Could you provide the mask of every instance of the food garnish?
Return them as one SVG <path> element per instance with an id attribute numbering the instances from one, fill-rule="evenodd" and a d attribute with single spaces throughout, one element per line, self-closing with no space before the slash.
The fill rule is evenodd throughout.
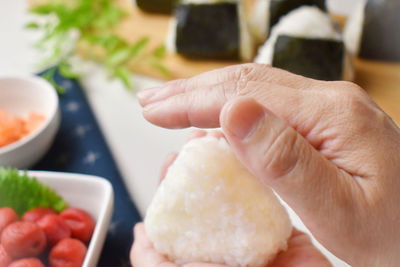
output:
<path id="1" fill-rule="evenodd" d="M 41 183 L 36 178 L 29 178 L 26 173 L 21 173 L 14 169 L 8 169 L 0 168 L 0 207 L 10 207 L 14 209 L 19 216 L 21 216 L 27 211 L 37 207 L 49 207 L 58 212 L 62 211 L 68 207 L 68 204 L 63 200 L 61 196 L 52 189 Z"/>

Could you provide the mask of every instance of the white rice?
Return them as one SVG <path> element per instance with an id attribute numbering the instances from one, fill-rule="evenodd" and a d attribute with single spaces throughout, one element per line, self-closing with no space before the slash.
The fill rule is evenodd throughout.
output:
<path id="1" fill-rule="evenodd" d="M 186 144 L 174 163 L 169 169 L 166 177 L 159 187 L 147 212 L 145 220 L 146 231 L 156 250 L 165 255 L 178 264 L 193 262 L 209 262 L 228 265 L 234 267 L 263 267 L 274 258 L 277 253 L 287 248 L 287 239 L 291 235 L 292 227 L 287 213 L 271 189 L 263 184 L 243 167 L 225 140 L 212 137 L 206 137 L 193 140 Z"/>
<path id="2" fill-rule="evenodd" d="M 251 61 L 254 53 L 253 49 L 254 45 L 254 41 L 249 29 L 249 26 L 247 21 L 246 14 L 242 1 L 238 0 L 183 0 L 182 3 L 185 4 L 198 4 L 223 3 L 237 3 L 239 22 L 240 44 L 240 56 L 241 60 L 246 61 Z M 176 33 L 177 21 L 174 16 L 170 21 L 168 34 L 166 40 L 166 46 L 167 50 L 171 53 L 176 53 Z"/>
<path id="3" fill-rule="evenodd" d="M 328 14 L 320 10 L 319 8 L 311 6 L 304 6 L 294 10 L 285 16 L 281 18 L 279 22 L 272 29 L 270 36 L 265 44 L 259 48 L 258 54 L 255 60 L 256 63 L 272 65 L 275 44 L 279 35 L 285 35 L 304 38 L 317 38 L 342 41 L 342 37 L 334 22 Z M 345 52 L 344 60 L 343 80 L 353 80 L 354 75 L 351 58 Z"/>

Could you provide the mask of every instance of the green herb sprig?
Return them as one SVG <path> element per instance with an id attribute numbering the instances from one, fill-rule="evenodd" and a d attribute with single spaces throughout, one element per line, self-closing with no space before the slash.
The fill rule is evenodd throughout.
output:
<path id="1" fill-rule="evenodd" d="M 103 52 L 101 57 L 93 57 L 105 67 L 110 77 L 115 77 L 120 79 L 127 88 L 132 89 L 131 74 L 129 70 L 131 66 L 140 61 L 148 62 L 151 66 L 160 71 L 164 75 L 168 76 L 169 72 L 162 61 L 165 55 L 165 47 L 162 45 L 151 51 L 148 48 L 149 39 L 146 37 L 140 39 L 133 43 L 129 43 L 118 36 L 114 32 L 115 27 L 128 15 L 112 0 L 48 0 L 47 3 L 32 8 L 31 12 L 48 18 L 44 24 L 33 22 L 26 25 L 27 29 L 40 30 L 44 32 L 43 37 L 35 46 L 41 49 L 45 49 L 51 52 L 48 58 L 42 62 L 44 66 L 54 65 L 59 64 L 60 74 L 69 78 L 76 78 L 78 75 L 73 71 L 68 63 L 68 59 L 75 53 L 77 45 L 80 40 L 84 41 L 90 44 L 94 47 L 100 48 Z M 55 69 L 50 68 L 48 72 L 44 74 L 44 78 L 50 78 L 49 82 L 54 83 L 51 78 L 54 73 Z M 57 89 L 61 94 L 64 90 L 58 86 Z"/>

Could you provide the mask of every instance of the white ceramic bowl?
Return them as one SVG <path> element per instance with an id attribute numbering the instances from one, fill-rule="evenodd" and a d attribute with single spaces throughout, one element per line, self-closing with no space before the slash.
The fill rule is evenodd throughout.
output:
<path id="1" fill-rule="evenodd" d="M 37 129 L 25 137 L 11 144 L 0 148 L 0 166 L 12 167 L 16 168 L 25 169 L 32 166 L 43 157 L 50 147 L 58 130 L 61 118 L 60 116 L 58 96 L 54 88 L 45 80 L 39 77 L 33 76 L 16 76 L 12 77 L 0 77 L 0 108 L 18 116 L 25 117 L 31 112 L 36 112 L 45 116 L 45 122 Z"/>
<path id="2" fill-rule="evenodd" d="M 110 221 L 112 216 L 114 196 L 112 186 L 106 179 L 94 176 L 78 174 L 50 172 L 30 171 L 28 173 L 29 177 L 35 177 L 39 181 L 47 185 L 53 189 L 66 200 L 70 206 L 80 208 L 88 212 L 93 217 L 96 222 L 96 226 L 91 240 L 87 252 L 83 267 L 96 267 L 105 239 Z"/>

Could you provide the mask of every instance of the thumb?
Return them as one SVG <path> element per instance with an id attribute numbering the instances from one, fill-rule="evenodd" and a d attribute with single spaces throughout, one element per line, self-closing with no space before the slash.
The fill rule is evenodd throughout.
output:
<path id="1" fill-rule="evenodd" d="M 222 111 L 220 120 L 223 132 L 238 158 L 249 170 L 265 184 L 271 187 L 293 208 L 312 232 L 313 225 L 317 227 L 327 219 L 337 205 L 346 201 L 345 197 L 352 197 L 347 189 L 349 177 L 345 177 L 347 173 L 339 171 L 337 167 L 316 150 L 297 132 L 282 119 L 275 115 L 253 99 L 241 97 L 232 100 L 225 105 Z M 340 198 L 340 202 L 336 202 Z"/>

